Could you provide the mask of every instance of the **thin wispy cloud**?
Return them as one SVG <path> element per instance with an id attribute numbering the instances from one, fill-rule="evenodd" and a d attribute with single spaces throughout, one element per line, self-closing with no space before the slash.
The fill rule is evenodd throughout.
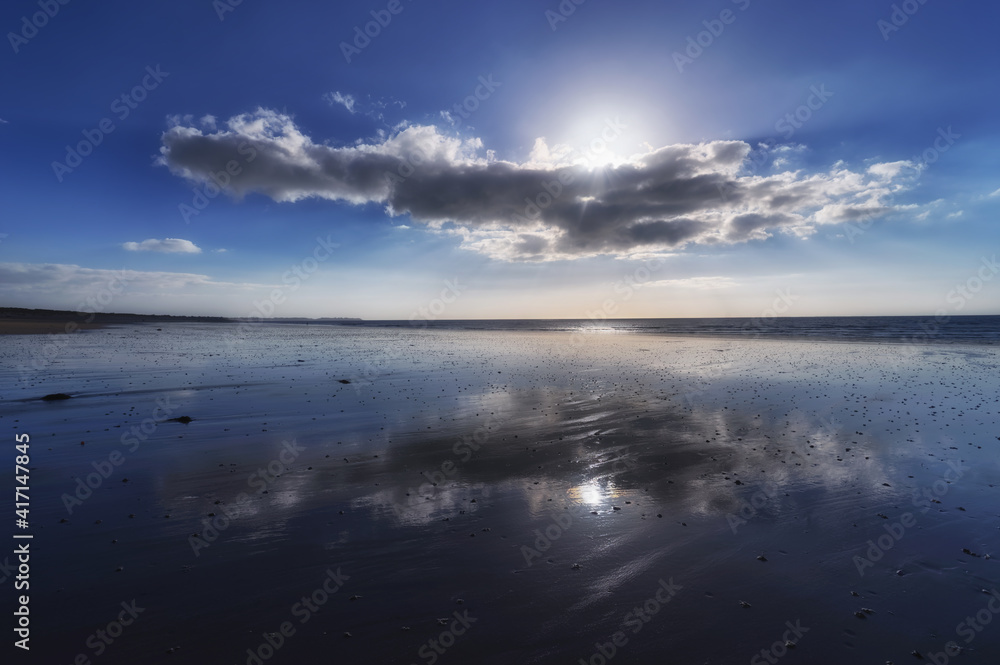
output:
<path id="1" fill-rule="evenodd" d="M 722 276 L 706 276 L 700 277 L 677 279 L 660 280 L 648 283 L 647 286 L 652 287 L 669 287 L 699 290 L 711 290 L 731 288 L 740 286 L 734 279 Z"/>
<path id="2" fill-rule="evenodd" d="M 337 91 L 325 93 L 323 99 L 328 102 L 331 106 L 336 105 L 340 105 L 353 115 L 357 112 L 355 108 L 356 104 L 355 98 L 351 95 L 345 95 Z"/>
<path id="3" fill-rule="evenodd" d="M 383 123 L 387 123 L 386 113 L 390 110 L 403 110 L 407 103 L 390 98 L 373 99 L 370 95 L 363 100 L 355 95 L 336 91 L 326 92 L 322 97 L 330 106 L 340 106 L 347 110 L 351 115 L 361 114 Z"/>
<path id="4" fill-rule="evenodd" d="M 388 216 L 408 216 L 432 229 L 460 237 L 462 247 L 500 259 L 513 261 L 567 259 L 599 255 L 626 256 L 645 251 L 675 250 L 692 245 L 734 244 L 766 239 L 776 233 L 809 236 L 820 226 L 881 217 L 902 210 L 891 202 L 893 195 L 906 188 L 920 170 L 905 162 L 870 165 L 865 171 L 854 171 L 840 163 L 818 172 L 789 171 L 746 175 L 741 172 L 752 146 L 740 140 L 664 146 L 602 168 L 593 168 L 538 142 L 527 162 L 497 160 L 478 138 L 463 139 L 441 133 L 436 126 L 407 126 L 377 142 L 334 147 L 305 136 L 289 115 L 263 108 L 231 118 L 220 131 L 208 132 L 189 124 L 176 124 L 163 133 L 160 162 L 177 175 L 201 183 L 231 160 L 241 144 L 253 145 L 258 157 L 225 187 L 237 199 L 255 191 L 282 203 L 317 198 L 359 205 L 373 203 L 383 206 Z"/>
<path id="5" fill-rule="evenodd" d="M 125 242 L 122 246 L 125 250 L 138 252 L 143 251 L 163 253 L 181 253 L 196 254 L 202 251 L 199 247 L 189 240 L 173 238 L 166 238 L 164 239 L 148 239 L 141 242 Z"/>
<path id="6" fill-rule="evenodd" d="M 153 271 L 94 269 L 72 264 L 39 263 L 35 264 L 7 262 L 0 264 L 0 296 L 9 296 L 21 293 L 34 293 L 57 294 L 64 297 L 70 297 L 92 295 L 114 285 L 116 290 L 126 291 L 131 295 L 172 293 L 184 290 L 222 289 L 227 290 L 249 290 L 270 288 L 274 285 L 218 281 L 205 274 Z"/>

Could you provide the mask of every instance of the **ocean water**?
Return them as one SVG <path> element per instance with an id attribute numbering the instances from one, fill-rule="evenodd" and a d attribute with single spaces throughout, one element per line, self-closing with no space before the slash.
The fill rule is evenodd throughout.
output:
<path id="1" fill-rule="evenodd" d="M 908 343 L 955 343 L 1000 344 L 1000 315 L 992 316 L 954 316 L 928 317 L 906 316 L 870 317 L 683 318 L 645 319 L 536 319 L 371 321 L 317 322 L 309 325 L 336 325 L 393 328 L 422 328 L 452 330 L 525 331 L 545 331 L 591 333 L 628 333 L 714 336 L 748 338 L 791 338 Z"/>

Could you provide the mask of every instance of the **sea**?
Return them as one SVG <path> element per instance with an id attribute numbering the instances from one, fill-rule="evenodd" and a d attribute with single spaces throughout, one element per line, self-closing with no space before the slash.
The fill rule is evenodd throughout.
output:
<path id="1" fill-rule="evenodd" d="M 957 316 L 936 316 L 717 318 L 569 319 L 428 320 L 424 319 L 372 321 L 358 320 L 318 320 L 306 324 L 386 328 L 419 328 L 449 330 L 520 331 L 551 331 L 555 332 L 682 335 L 752 338 L 803 339 L 859 341 L 880 341 L 890 343 L 965 343 L 994 345 L 1000 343 L 1000 315 L 972 316 Z"/>

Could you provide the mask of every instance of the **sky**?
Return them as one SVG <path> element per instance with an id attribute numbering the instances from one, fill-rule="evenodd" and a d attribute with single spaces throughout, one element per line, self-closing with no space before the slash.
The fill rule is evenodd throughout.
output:
<path id="1" fill-rule="evenodd" d="M 698 2 L 577 0 L 488 3 L 412 0 L 341 2 L 202 0 L 154 2 L 11 0 L 0 11 L 5 44 L 0 47 L 0 306 L 192 315 L 421 319 L 1000 314 L 997 215 L 1000 211 L 997 24 L 1000 6 L 982 2 L 844 0 L 838 3 L 748 0 Z"/>

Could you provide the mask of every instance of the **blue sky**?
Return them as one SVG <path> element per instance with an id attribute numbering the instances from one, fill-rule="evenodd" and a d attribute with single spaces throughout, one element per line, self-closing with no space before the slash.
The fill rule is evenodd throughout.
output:
<path id="1" fill-rule="evenodd" d="M 0 305 L 76 309 L 89 302 L 107 311 L 246 316 L 265 309 L 277 316 L 355 316 L 372 319 L 441 318 L 759 316 L 780 299 L 787 315 L 997 313 L 1000 295 L 991 261 L 1000 243 L 996 72 L 1000 61 L 994 32 L 1000 9 L 985 3 L 751 0 L 703 2 L 511 2 L 491 4 L 411 0 L 337 3 L 199 0 L 148 3 L 15 0 L 0 11 L 5 38 L 0 75 L 0 178 L 4 207 L 0 244 Z"/>

